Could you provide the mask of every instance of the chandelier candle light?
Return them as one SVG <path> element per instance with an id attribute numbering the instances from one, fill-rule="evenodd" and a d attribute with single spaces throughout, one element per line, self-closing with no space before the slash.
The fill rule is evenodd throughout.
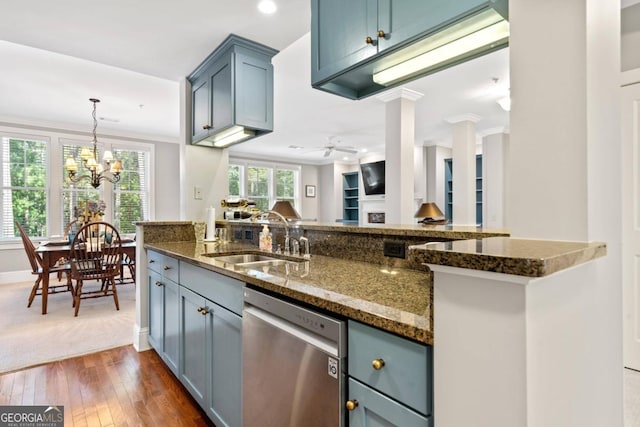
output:
<path id="1" fill-rule="evenodd" d="M 88 99 L 93 103 L 93 110 L 92 114 L 93 120 L 93 150 L 89 147 L 83 147 L 80 152 L 80 157 L 85 168 L 89 169 L 90 175 L 77 176 L 78 164 L 72 156 L 68 157 L 65 163 L 65 168 L 67 171 L 69 180 L 74 183 L 87 179 L 94 188 L 98 188 L 103 179 L 115 184 L 120 180 L 120 174 L 122 170 L 122 164 L 120 160 L 114 160 L 111 151 L 107 150 L 104 152 L 103 161 L 107 170 L 97 161 L 97 140 L 96 131 L 97 127 L 96 110 L 96 104 L 101 100 L 93 98 Z"/>

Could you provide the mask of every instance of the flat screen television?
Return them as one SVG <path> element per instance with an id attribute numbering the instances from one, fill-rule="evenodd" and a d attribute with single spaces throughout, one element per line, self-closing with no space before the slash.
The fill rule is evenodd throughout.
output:
<path id="1" fill-rule="evenodd" d="M 364 163 L 360 165 L 365 193 L 367 195 L 385 195 L 385 160 L 368 163 Z"/>

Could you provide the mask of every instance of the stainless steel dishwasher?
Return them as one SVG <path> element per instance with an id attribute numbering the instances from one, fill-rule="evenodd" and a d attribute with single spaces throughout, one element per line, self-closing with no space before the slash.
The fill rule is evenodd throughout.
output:
<path id="1" fill-rule="evenodd" d="M 346 328 L 345 323 L 299 306 L 278 299 L 246 287 L 243 317 L 243 426 L 248 427 L 308 427 L 313 426 L 336 427 L 345 425 L 344 403 L 346 340 Z"/>

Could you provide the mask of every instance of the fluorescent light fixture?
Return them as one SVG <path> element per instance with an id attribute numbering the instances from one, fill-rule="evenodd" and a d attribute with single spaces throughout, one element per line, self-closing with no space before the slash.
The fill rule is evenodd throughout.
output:
<path id="1" fill-rule="evenodd" d="M 504 111 L 510 111 L 511 105 L 511 99 L 508 95 L 507 97 L 505 97 L 496 101 Z"/>
<path id="2" fill-rule="evenodd" d="M 442 68 L 457 63 L 464 58 L 492 49 L 498 44 L 504 43 L 509 38 L 509 23 L 500 15 L 492 9 L 485 11 L 453 25 L 427 38 L 416 44 L 411 58 L 373 74 L 374 82 L 386 86 L 413 75 L 418 75 L 437 68 Z"/>
<path id="3" fill-rule="evenodd" d="M 255 132 L 251 130 L 248 130 L 241 126 L 235 125 L 215 135 L 212 140 L 214 147 L 225 147 L 229 145 L 234 143 L 239 142 L 255 135 Z"/>
<path id="4" fill-rule="evenodd" d="M 276 12 L 277 10 L 277 6 L 274 1 L 268 0 L 263 0 L 259 2 L 258 7 L 259 11 L 265 14 L 271 14 Z"/>

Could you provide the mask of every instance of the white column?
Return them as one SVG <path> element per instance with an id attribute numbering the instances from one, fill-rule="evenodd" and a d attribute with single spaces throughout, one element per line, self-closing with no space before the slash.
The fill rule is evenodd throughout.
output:
<path id="1" fill-rule="evenodd" d="M 489 228 L 504 228 L 505 178 L 506 161 L 508 154 L 508 147 L 509 135 L 500 130 L 499 132 L 484 136 L 482 140 L 483 182 L 483 226 Z"/>
<path id="2" fill-rule="evenodd" d="M 386 103 L 385 126 L 385 175 L 386 187 L 385 202 L 386 224 L 412 224 L 414 219 L 414 160 L 415 124 L 415 101 L 423 96 L 420 93 L 403 88 L 398 88 L 383 93 L 377 97 Z"/>
<path id="3" fill-rule="evenodd" d="M 457 225 L 476 225 L 476 139 L 475 124 L 480 120 L 479 116 L 472 114 L 465 114 L 446 119 L 452 126 L 453 168 L 452 174 L 453 184 L 453 199 L 452 222 Z"/>
<path id="4" fill-rule="evenodd" d="M 590 312 L 590 316 L 580 316 L 582 327 L 563 337 L 565 341 L 585 344 L 579 357 L 572 359 L 541 359 L 528 361 L 528 369 L 547 373 L 529 383 L 527 393 L 528 411 L 536 417 L 545 414 L 560 421 L 569 419 L 566 406 L 558 402 L 571 402 L 573 419 L 563 425 L 598 426 L 623 426 L 622 410 L 621 239 L 621 152 L 619 90 L 620 70 L 620 3 L 613 1 L 587 0 L 548 2 L 513 0 L 510 4 L 510 75 L 511 97 L 508 190 L 506 201 L 506 224 L 513 236 L 558 240 L 603 241 L 607 243 L 607 256 L 593 264 L 593 269 L 574 290 L 583 303 L 582 312 Z M 570 315 L 576 306 L 574 300 L 566 303 L 562 310 Z M 572 373 L 572 377 L 553 375 L 563 371 Z M 545 344 L 554 350 L 562 341 Z M 531 426 L 551 425 L 532 421 Z M 546 301 L 551 308 L 558 302 Z"/>

